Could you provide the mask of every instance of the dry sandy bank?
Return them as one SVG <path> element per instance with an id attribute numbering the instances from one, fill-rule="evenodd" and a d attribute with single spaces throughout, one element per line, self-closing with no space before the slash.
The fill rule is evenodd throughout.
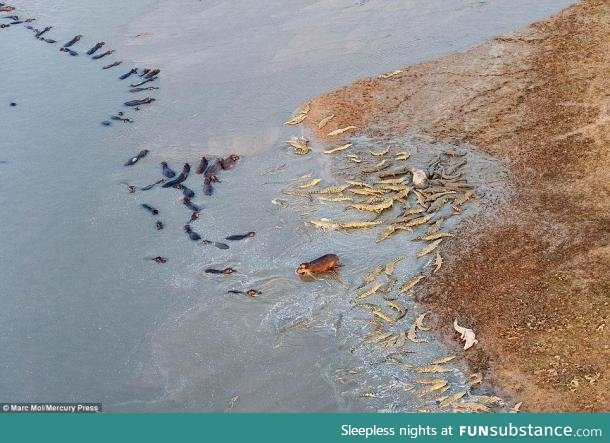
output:
<path id="1" fill-rule="evenodd" d="M 447 265 L 421 290 L 420 297 L 438 312 L 439 333 L 454 334 L 449 325 L 455 316 L 476 330 L 480 338 L 479 348 L 468 353 L 472 371 L 483 371 L 487 377 L 523 402 L 523 411 L 610 411 L 608 392 L 610 376 L 610 119 L 610 3 L 603 0 L 586 0 L 519 32 L 499 37 L 467 51 L 408 68 L 389 78 L 366 79 L 314 99 L 305 123 L 321 137 L 333 129 L 355 124 L 364 135 L 381 136 L 411 132 L 425 133 L 440 141 L 468 142 L 487 153 L 504 159 L 509 166 L 514 196 L 504 207 L 490 206 L 486 214 L 462 226 L 464 234 L 447 247 Z M 321 132 L 315 124 L 330 113 L 337 115 Z"/>

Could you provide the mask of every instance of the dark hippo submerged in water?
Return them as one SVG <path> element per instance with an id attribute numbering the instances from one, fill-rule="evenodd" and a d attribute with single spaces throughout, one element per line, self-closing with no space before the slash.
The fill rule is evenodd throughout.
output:
<path id="1" fill-rule="evenodd" d="M 207 176 L 204 180 L 204 181 L 203 189 L 204 195 L 209 196 L 213 195 L 213 189 L 212 182 Z"/>
<path id="2" fill-rule="evenodd" d="M 168 259 L 161 256 L 157 256 L 157 257 L 152 258 L 152 260 L 158 263 L 166 263 Z"/>
<path id="3" fill-rule="evenodd" d="M 184 226 L 184 230 L 187 234 L 189 236 L 190 240 L 197 241 L 201 239 L 200 235 L 193 231 L 191 227 L 188 224 Z"/>
<path id="4" fill-rule="evenodd" d="M 132 88 L 129 92 L 133 93 L 150 90 L 157 90 L 160 88 L 158 87 L 140 87 L 136 88 Z"/>
<path id="5" fill-rule="evenodd" d="M 121 121 L 125 123 L 133 123 L 133 121 L 132 119 L 119 116 L 111 116 L 110 118 L 113 120 L 117 121 Z"/>
<path id="6" fill-rule="evenodd" d="M 235 154 L 231 154 L 230 156 L 225 159 L 220 159 L 220 164 L 223 170 L 227 170 L 231 169 L 235 166 L 237 161 L 240 157 L 239 156 Z"/>
<path id="7" fill-rule="evenodd" d="M 183 195 L 187 198 L 191 198 L 195 196 L 195 192 L 193 191 L 189 188 L 181 184 L 178 184 L 173 186 L 175 188 L 182 191 Z"/>
<path id="8" fill-rule="evenodd" d="M 92 59 L 97 60 L 102 58 L 115 52 L 113 51 L 115 50 L 111 50 L 104 52 L 104 53 L 93 56 Z"/>
<path id="9" fill-rule="evenodd" d="M 50 27 L 47 27 L 41 31 L 40 31 L 35 34 L 36 38 L 38 38 L 42 36 L 44 34 L 52 29 L 52 26 L 48 26 Z"/>
<path id="10" fill-rule="evenodd" d="M 133 107 L 141 105 L 151 103 L 155 101 L 155 99 L 150 97 L 147 97 L 147 98 L 139 100 L 133 100 L 123 103 L 126 105 L 124 106 Z"/>
<path id="11" fill-rule="evenodd" d="M 177 184 L 179 184 L 183 182 L 188 178 L 190 170 L 190 165 L 187 163 L 185 163 L 183 169 L 183 170 L 180 175 L 173 180 L 170 181 L 164 184 L 162 187 L 165 188 L 171 187 Z"/>
<path id="12" fill-rule="evenodd" d="M 163 175 L 167 178 L 174 178 L 176 174 L 168 165 L 166 162 L 161 162 L 162 170 Z"/>
<path id="13" fill-rule="evenodd" d="M 90 49 L 87 52 L 88 55 L 92 55 L 98 50 L 105 45 L 105 42 L 101 41 L 103 42 L 99 42 Z"/>
<path id="14" fill-rule="evenodd" d="M 119 78 L 121 80 L 122 80 L 126 79 L 132 75 L 137 73 L 137 68 L 134 68 L 132 69 L 126 73 L 121 75 Z"/>
<path id="15" fill-rule="evenodd" d="M 245 291 L 235 290 L 228 290 L 227 292 L 231 294 L 242 294 L 247 295 L 251 297 L 255 297 L 262 294 L 262 292 L 254 289 L 249 289 L 248 291 L 244 292 Z"/>
<path id="16" fill-rule="evenodd" d="M 256 235 L 255 232 L 252 231 L 248 232 L 249 233 L 238 235 L 232 235 L 225 238 L 227 240 L 234 241 L 243 240 L 241 239 L 251 238 L 255 236 Z"/>
<path id="17" fill-rule="evenodd" d="M 210 164 L 204 173 L 204 176 L 212 182 L 217 181 L 217 174 L 221 171 L 222 167 L 221 164 L 221 160 L 217 159 L 214 163 Z"/>
<path id="18" fill-rule="evenodd" d="M 165 179 L 161 178 L 163 179 L 158 180 L 158 181 L 146 186 L 141 188 L 142 191 L 146 191 L 151 189 L 155 187 L 158 184 L 164 183 L 165 181 Z"/>
<path id="19" fill-rule="evenodd" d="M 82 37 L 82 35 L 76 35 L 75 37 L 65 44 L 64 45 L 63 47 L 66 48 L 70 47 L 80 40 Z"/>
<path id="20" fill-rule="evenodd" d="M 102 69 L 106 70 L 119 65 L 123 62 L 121 61 L 117 61 L 105 66 L 104 65 Z"/>
<path id="21" fill-rule="evenodd" d="M 235 271 L 233 268 L 229 267 L 226 268 L 222 270 L 220 270 L 212 268 L 208 268 L 204 271 L 205 273 L 216 274 L 223 274 L 228 275 L 234 273 Z"/>
<path id="22" fill-rule="evenodd" d="M 154 215 L 158 215 L 159 213 L 159 211 L 155 208 L 147 204 L 142 204 L 141 206 L 152 214 Z"/>
<path id="23" fill-rule="evenodd" d="M 137 87 L 145 84 L 149 82 L 151 82 L 157 79 L 157 77 L 152 77 L 154 78 L 147 79 L 138 83 L 129 85 L 132 87 Z"/>
<path id="24" fill-rule="evenodd" d="M 149 79 L 154 77 L 158 74 L 160 73 L 160 69 L 154 69 L 148 72 L 144 75 L 144 78 Z"/>
<path id="25" fill-rule="evenodd" d="M 183 197 L 183 204 L 192 211 L 196 212 L 200 212 L 201 209 L 196 205 L 192 203 L 188 197 Z"/>
<path id="26" fill-rule="evenodd" d="M 72 56 L 78 56 L 78 53 L 75 51 L 65 47 L 63 47 L 58 50 L 61 52 L 65 52 L 69 53 Z"/>
<path id="27" fill-rule="evenodd" d="M 208 165 L 208 161 L 207 157 L 203 156 L 200 161 L 195 172 L 197 174 L 202 174 L 206 169 Z"/>
<path id="28" fill-rule="evenodd" d="M 125 166 L 130 166 L 136 163 L 142 158 L 146 156 L 149 152 L 148 150 L 144 149 L 145 150 L 141 150 L 138 154 L 127 161 L 124 165 Z"/>
<path id="29" fill-rule="evenodd" d="M 166 183 L 161 187 L 165 188 L 172 187 L 185 181 L 188 177 L 188 172 L 183 172 L 177 176 L 175 179 L 170 181 Z"/>
<path id="30" fill-rule="evenodd" d="M 226 243 L 217 242 L 209 240 L 203 240 L 202 243 L 204 245 L 212 245 L 219 249 L 224 250 L 229 249 L 229 245 L 225 244 Z"/>

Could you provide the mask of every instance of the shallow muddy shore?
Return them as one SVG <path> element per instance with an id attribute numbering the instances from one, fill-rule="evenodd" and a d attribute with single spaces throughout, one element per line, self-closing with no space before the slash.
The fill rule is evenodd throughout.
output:
<path id="1" fill-rule="evenodd" d="M 417 291 L 417 298 L 424 301 L 435 312 L 436 334 L 458 350 L 451 324 L 455 317 L 476 331 L 480 343 L 466 353 L 470 367 L 523 404 L 522 411 L 609 411 L 608 395 L 610 371 L 610 334 L 608 330 L 610 277 L 610 133 L 609 104 L 610 4 L 604 1 L 586 0 L 519 32 L 502 36 L 467 51 L 403 69 L 381 77 L 362 80 L 314 99 L 304 124 L 323 141 L 329 131 L 354 124 L 356 134 L 380 139 L 410 133 L 425 134 L 436 142 L 473 145 L 477 150 L 507 162 L 511 197 L 506 201 L 487 201 L 485 210 L 459 226 L 460 235 L 445 245 L 446 266 Z M 318 122 L 329 115 L 335 116 L 321 131 Z"/>

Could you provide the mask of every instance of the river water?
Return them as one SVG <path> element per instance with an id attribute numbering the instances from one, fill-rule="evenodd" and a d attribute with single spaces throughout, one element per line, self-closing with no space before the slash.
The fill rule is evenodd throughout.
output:
<path id="1" fill-rule="evenodd" d="M 334 179 L 328 160 L 318 153 L 303 158 L 294 156 L 281 142 L 300 130 L 281 126 L 300 102 L 357 79 L 458 51 L 541 18 L 566 6 L 569 1 L 547 0 L 488 1 L 305 1 L 298 4 L 271 0 L 257 2 L 235 1 L 56 1 L 13 1 L 18 16 L 38 18 L 35 27 L 54 26 L 47 36 L 62 42 L 79 33 L 85 36 L 73 48 L 82 54 L 74 58 L 37 39 L 19 24 L 0 30 L 1 67 L 0 112 L 0 243 L 0 401 L 101 401 L 109 411 L 223 411 L 232 397 L 239 396 L 234 411 L 339 411 L 414 410 L 419 407 L 408 397 L 389 393 L 403 374 L 371 363 L 370 351 L 354 348 L 353 337 L 361 333 L 357 314 L 350 314 L 349 301 L 362 275 L 372 266 L 404 253 L 398 247 L 372 248 L 375 240 L 366 234 L 320 233 L 302 225 L 307 218 L 332 215 L 332 209 L 311 207 L 280 195 L 300 175 L 310 173 L 332 186 Z M 201 219 L 192 225 L 203 237 L 218 241 L 229 235 L 256 230 L 257 236 L 222 250 L 189 241 L 181 229 L 190 214 L 180 202 L 178 191 L 161 189 L 128 194 L 125 184 L 146 185 L 160 178 L 159 161 L 167 161 L 177 170 L 185 160 L 195 165 L 200 155 L 222 155 L 237 151 L 242 157 L 236 169 L 222 174 L 213 197 L 202 197 L 200 182 L 192 178 L 186 183 L 198 193 L 193 201 L 202 206 Z M 340 277 L 350 288 L 330 279 L 304 283 L 293 274 L 296 264 L 327 252 L 339 252 L 344 262 Z M 162 68 L 158 91 L 134 94 L 116 77 L 133 66 Z M 470 178 L 483 185 L 482 169 L 491 175 L 502 174 L 502 166 L 473 155 Z M 81 53 L 102 39 L 117 53 L 95 63 Z M 409 138 L 393 141 L 408 147 L 422 166 L 434 148 Z M 136 113 L 121 106 L 124 101 L 151 95 L 158 101 Z M 442 344 L 432 341 L 417 357 L 421 362 L 447 354 Z M 105 127 L 99 123 L 122 109 L 136 122 Z M 154 218 L 140 207 L 141 202 L 157 207 L 166 229 L 157 232 Z M 229 277 L 204 274 L 204 268 L 230 266 L 239 271 Z M 255 299 L 226 293 L 228 289 L 258 288 L 264 293 Z M 411 275 L 419 266 L 412 256 L 398 267 L 402 278 Z M 131 169 L 122 164 L 144 147 L 152 152 Z M 358 368 L 357 380 L 340 384 L 335 378 L 351 368 Z M 380 398 L 364 398 L 359 395 L 368 388 L 389 391 Z M 271 203 L 274 197 L 290 200 L 288 209 Z M 122 66 L 105 71 L 100 66 L 121 59 Z M 163 266 L 148 259 L 159 254 L 169 259 Z M 465 380 L 458 366 L 452 376 L 458 385 Z"/>

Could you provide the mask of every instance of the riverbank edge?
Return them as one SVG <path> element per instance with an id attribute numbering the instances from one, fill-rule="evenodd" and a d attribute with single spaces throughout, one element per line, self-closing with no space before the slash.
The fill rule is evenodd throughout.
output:
<path id="1" fill-rule="evenodd" d="M 514 194 L 506 205 L 490 205 L 487 212 L 463 223 L 459 230 L 465 234 L 444 246 L 445 267 L 426 282 L 416 295 L 436 313 L 436 332 L 459 352 L 451 324 L 454 318 L 477 332 L 480 344 L 464 353 L 473 372 L 479 372 L 517 401 L 523 401 L 522 411 L 610 411 L 607 394 L 610 377 L 609 317 L 610 271 L 610 120 L 608 113 L 610 82 L 610 4 L 601 0 L 585 0 L 515 33 L 500 36 L 467 51 L 405 68 L 391 75 L 365 79 L 313 99 L 304 125 L 323 141 L 335 129 L 354 125 L 357 133 L 379 138 L 411 132 L 425 134 L 440 142 L 467 143 L 507 163 Z M 321 131 L 317 123 L 331 114 L 335 116 Z"/>

